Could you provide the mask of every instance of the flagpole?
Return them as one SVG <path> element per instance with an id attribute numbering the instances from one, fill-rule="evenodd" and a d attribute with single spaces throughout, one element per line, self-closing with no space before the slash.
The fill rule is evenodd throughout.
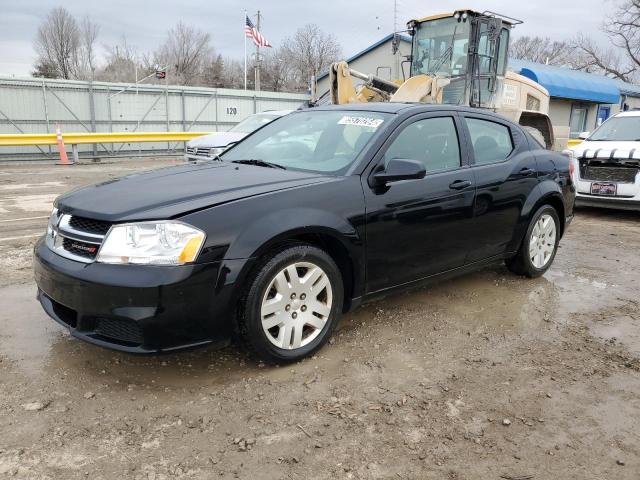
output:
<path id="1" fill-rule="evenodd" d="M 245 32 L 246 25 L 247 11 L 245 10 L 244 12 L 245 16 L 243 28 L 244 38 L 244 88 L 246 91 L 247 87 L 247 44 L 246 39 L 247 41 L 247 36 Z"/>

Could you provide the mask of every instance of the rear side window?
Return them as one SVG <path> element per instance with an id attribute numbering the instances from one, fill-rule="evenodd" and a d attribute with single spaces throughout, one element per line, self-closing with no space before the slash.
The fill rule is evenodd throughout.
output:
<path id="1" fill-rule="evenodd" d="M 451 169 L 460 167 L 460 152 L 457 132 L 453 117 L 436 117 L 417 121 L 405 127 L 392 143 L 385 154 L 385 165 L 393 158 L 417 160 L 423 163 L 427 172 L 432 172 Z"/>
<path id="2" fill-rule="evenodd" d="M 475 164 L 480 165 L 504 161 L 510 155 L 513 150 L 513 142 L 510 129 L 504 125 L 490 121 L 471 118 L 465 118 L 471 137 L 475 159 Z"/>

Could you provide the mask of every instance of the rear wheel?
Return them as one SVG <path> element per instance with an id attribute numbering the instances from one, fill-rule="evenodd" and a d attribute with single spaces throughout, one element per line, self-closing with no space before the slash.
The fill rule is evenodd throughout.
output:
<path id="1" fill-rule="evenodd" d="M 514 273 L 532 278 L 540 276 L 546 272 L 554 260 L 558 246 L 560 234 L 560 222 L 556 211 L 551 205 L 542 205 L 533 216 L 522 243 L 518 252 L 514 257 L 506 261 L 507 267 Z"/>
<path id="2" fill-rule="evenodd" d="M 287 248 L 265 259 L 251 280 L 247 294 L 242 301 L 239 320 L 241 333 L 245 340 L 261 357 L 278 361 L 294 361 L 310 354 L 322 346 L 328 339 L 338 321 L 342 309 L 343 299 L 343 288 L 341 272 L 328 254 L 318 248 L 306 245 L 300 245 Z"/>

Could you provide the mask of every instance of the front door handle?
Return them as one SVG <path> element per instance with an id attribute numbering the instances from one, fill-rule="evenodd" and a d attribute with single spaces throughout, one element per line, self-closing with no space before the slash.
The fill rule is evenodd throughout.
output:
<path id="1" fill-rule="evenodd" d="M 472 182 L 468 180 L 457 180 L 455 181 L 449 185 L 449 188 L 455 190 L 461 190 L 471 186 Z"/>
<path id="2" fill-rule="evenodd" d="M 536 170 L 526 167 L 525 167 L 520 170 L 519 174 L 523 176 L 528 176 L 532 175 L 536 173 Z"/>

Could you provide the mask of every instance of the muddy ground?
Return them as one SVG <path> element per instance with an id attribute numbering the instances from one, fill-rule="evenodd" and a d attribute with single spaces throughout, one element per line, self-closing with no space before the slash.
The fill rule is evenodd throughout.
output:
<path id="1" fill-rule="evenodd" d="M 45 225 L 52 197 L 70 187 L 169 162 L 139 162 L 67 167 L 26 165 L 0 167 L 0 411 L 0 476 L 29 479 L 123 478 L 144 479 L 197 478 L 300 479 L 640 479 L 640 214 L 582 209 L 564 238 L 552 269 L 541 279 L 518 278 L 499 266 L 366 306 L 344 317 L 334 339 L 314 357 L 288 367 L 263 364 L 234 345 L 223 350 L 205 349 L 160 356 L 133 356 L 104 350 L 73 339 L 40 310 L 30 270 L 31 246 Z"/>

